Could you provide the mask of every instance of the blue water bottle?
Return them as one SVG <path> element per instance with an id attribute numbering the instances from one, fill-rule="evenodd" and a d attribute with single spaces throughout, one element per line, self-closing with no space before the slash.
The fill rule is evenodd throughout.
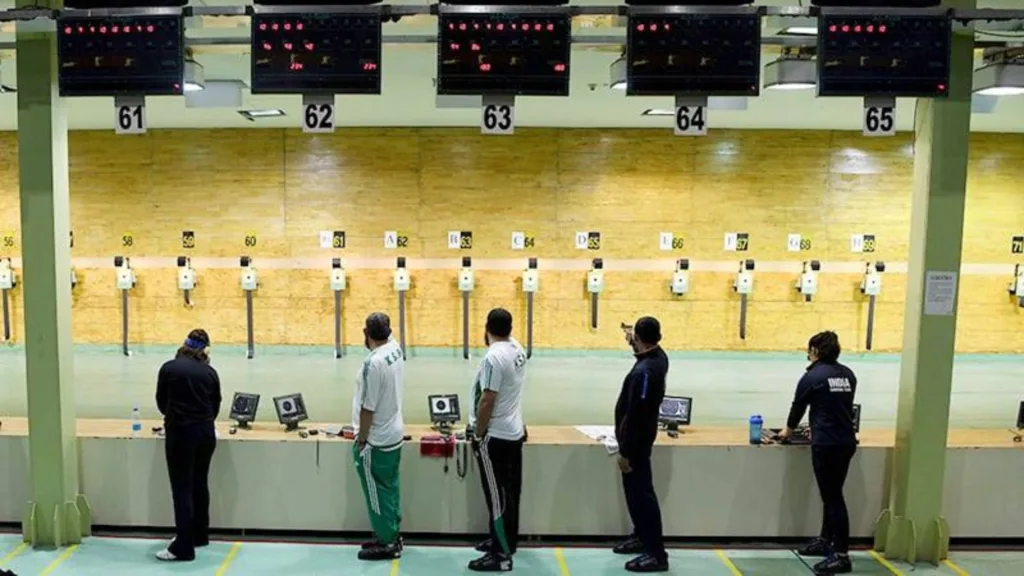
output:
<path id="1" fill-rule="evenodd" d="M 761 415 L 752 415 L 749 420 L 749 440 L 751 445 L 758 445 L 762 443 L 763 419 Z"/>

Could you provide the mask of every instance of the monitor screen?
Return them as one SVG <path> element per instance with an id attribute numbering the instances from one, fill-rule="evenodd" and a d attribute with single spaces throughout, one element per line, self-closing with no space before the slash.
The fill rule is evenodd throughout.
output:
<path id="1" fill-rule="evenodd" d="M 305 405 L 301 394 L 291 394 L 285 396 L 275 397 L 274 402 L 278 417 L 279 422 L 283 424 L 294 423 L 307 420 L 308 418 Z"/>
<path id="2" fill-rule="evenodd" d="M 566 14 L 524 14 L 443 13 L 439 16 L 438 51 L 438 94 L 565 96 L 569 95 L 571 27 L 571 18 Z"/>
<path id="3" fill-rule="evenodd" d="M 182 15 L 156 15 L 152 16 L 75 16 L 57 18 L 60 96 L 153 95 L 178 95 L 183 93 L 184 71 L 184 28 Z"/>
<path id="4" fill-rule="evenodd" d="M 823 96 L 867 96 L 942 97 L 947 95 L 950 75 L 950 56 L 952 27 L 951 20 L 945 14 L 909 16 L 887 15 L 843 15 L 823 13 L 819 16 L 817 61 L 818 65 L 818 95 Z"/>
<path id="5" fill-rule="evenodd" d="M 381 18 L 379 14 L 343 14 L 339 13 L 279 14 L 254 14 L 252 21 L 251 52 L 252 93 L 330 94 L 379 94 L 381 90 Z"/>
<path id="6" fill-rule="evenodd" d="M 429 411 L 431 423 L 453 423 L 458 422 L 461 418 L 458 395 L 432 395 L 428 396 Z"/>
<path id="7" fill-rule="evenodd" d="M 257 413 L 260 396 L 259 394 L 243 393 L 236 392 L 233 397 L 230 412 L 230 418 L 239 422 L 250 422 L 254 421 Z"/>
<path id="8" fill-rule="evenodd" d="M 663 423 L 672 423 L 685 425 L 689 425 L 691 418 L 692 398 L 687 397 L 665 396 L 660 406 L 659 413 L 659 421 Z"/>
<path id="9" fill-rule="evenodd" d="M 761 30 L 759 13 L 744 14 L 630 14 L 627 32 L 627 95 L 686 95 L 757 96 L 760 88 Z"/>

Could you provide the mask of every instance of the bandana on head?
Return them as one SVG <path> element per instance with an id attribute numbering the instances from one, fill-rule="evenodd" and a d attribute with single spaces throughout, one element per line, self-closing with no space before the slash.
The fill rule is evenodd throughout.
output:
<path id="1" fill-rule="evenodd" d="M 185 340 L 184 345 L 189 348 L 197 350 L 201 350 L 207 347 L 206 343 L 199 340 L 189 338 Z"/>

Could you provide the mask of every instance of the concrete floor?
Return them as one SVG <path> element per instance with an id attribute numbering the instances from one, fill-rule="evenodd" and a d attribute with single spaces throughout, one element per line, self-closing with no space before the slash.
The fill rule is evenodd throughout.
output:
<path id="1" fill-rule="evenodd" d="M 59 550 L 37 551 L 22 545 L 16 535 L 0 535 L 0 568 L 12 570 L 19 576 L 211 575 L 216 576 L 235 574 L 248 576 L 294 574 L 306 576 L 450 576 L 471 574 L 465 567 L 467 562 L 479 555 L 468 547 L 407 546 L 401 560 L 381 563 L 363 563 L 356 559 L 357 548 L 351 545 L 305 544 L 278 544 L 254 542 L 215 542 L 201 551 L 195 562 L 167 564 L 154 559 L 152 555 L 166 545 L 164 540 L 90 537 L 80 546 Z M 674 549 L 670 552 L 671 574 L 678 576 L 794 576 L 812 574 L 804 562 L 787 550 L 738 550 Z M 1024 552 L 974 552 L 954 553 L 949 564 L 936 567 L 928 565 L 911 566 L 879 560 L 865 551 L 854 555 L 854 574 L 880 576 L 919 574 L 951 576 L 1020 576 L 1024 571 Z M 625 559 L 598 548 L 538 548 L 522 548 L 515 558 L 515 573 L 533 576 L 602 576 L 627 573 L 622 568 Z"/>
<path id="2" fill-rule="evenodd" d="M 763 414 L 768 423 L 783 421 L 796 383 L 807 363 L 801 353 L 673 353 L 669 379 L 669 393 L 694 397 L 694 425 L 744 425 L 751 414 Z M 259 420 L 276 420 L 271 397 L 299 391 L 304 395 L 311 419 L 319 421 L 348 422 L 354 383 L 365 349 L 349 349 L 343 358 L 335 361 L 332 348 L 287 346 L 259 348 L 254 360 L 247 360 L 243 348 L 226 346 L 213 348 L 213 363 L 220 373 L 226 399 L 236 390 L 263 394 Z M 609 424 L 621 381 L 632 362 L 627 351 L 590 352 L 537 350 L 529 365 L 524 409 L 528 424 Z M 79 417 L 129 418 L 132 406 L 139 405 L 145 417 L 157 417 L 153 399 L 157 369 L 174 352 L 171 346 L 134 347 L 132 357 L 124 357 L 116 346 L 77 346 L 74 359 L 76 408 Z M 956 359 L 951 410 L 952 427 L 1005 428 L 1015 424 L 1018 403 L 1024 398 L 1024 355 L 964 355 Z M 461 359 L 461 349 L 414 349 L 409 352 L 406 374 L 405 413 L 407 423 L 425 423 L 427 414 L 426 395 L 433 393 L 458 393 L 465 398 L 482 351 L 477 350 L 469 361 Z M 894 426 L 900 368 L 898 355 L 868 354 L 842 357 L 859 376 L 858 400 L 863 406 L 862 422 L 865 428 Z M 0 348 L 0 416 L 24 416 L 26 409 L 25 363 L 22 348 Z M 227 418 L 227 403 L 221 417 Z"/>

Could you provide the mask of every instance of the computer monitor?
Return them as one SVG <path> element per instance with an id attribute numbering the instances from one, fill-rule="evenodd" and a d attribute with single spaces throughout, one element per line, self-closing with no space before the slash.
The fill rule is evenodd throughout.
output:
<path id="1" fill-rule="evenodd" d="M 1024 401 L 1022 401 L 1019 406 L 1016 426 L 1018 430 L 1024 429 Z"/>
<path id="2" fill-rule="evenodd" d="M 853 404 L 853 425 L 855 433 L 859 433 L 860 428 L 861 412 L 861 404 Z"/>
<path id="3" fill-rule="evenodd" d="M 457 422 L 461 419 L 458 396 L 454 394 L 447 394 L 443 395 L 428 395 L 429 414 L 431 423 L 435 425 L 448 427 Z"/>
<path id="4" fill-rule="evenodd" d="M 230 419 L 235 420 L 238 424 L 238 428 L 249 428 L 249 423 L 255 420 L 260 399 L 260 394 L 236 392 L 234 394 L 230 410 Z"/>
<path id="5" fill-rule="evenodd" d="M 301 393 L 296 393 L 283 396 L 275 397 L 274 402 L 279 422 L 286 426 L 286 431 L 293 431 L 299 428 L 299 423 L 308 419 L 306 408 Z"/>
<path id="6" fill-rule="evenodd" d="M 664 424 L 671 430 L 676 430 L 680 426 L 689 425 L 691 421 L 692 403 L 692 398 L 688 397 L 674 396 L 665 396 L 660 404 L 658 419 L 660 423 Z"/>

